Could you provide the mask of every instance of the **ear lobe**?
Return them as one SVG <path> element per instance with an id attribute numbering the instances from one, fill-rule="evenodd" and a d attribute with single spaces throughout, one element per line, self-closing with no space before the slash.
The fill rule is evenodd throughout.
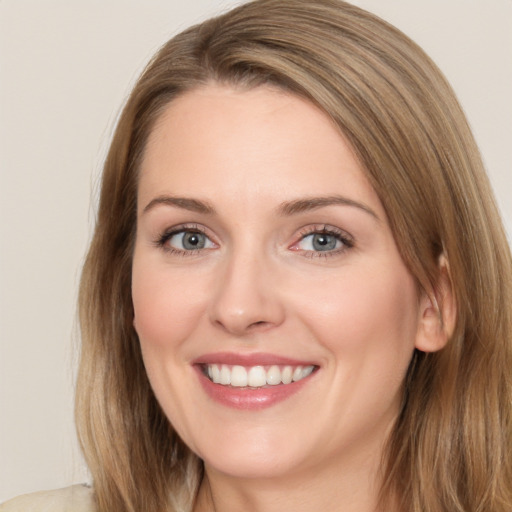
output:
<path id="1" fill-rule="evenodd" d="M 456 303 L 447 259 L 443 254 L 439 260 L 439 276 L 435 289 L 423 292 L 420 302 L 420 315 L 415 347 L 424 352 L 434 352 L 443 348 L 449 340 L 454 332 L 456 321 Z"/>

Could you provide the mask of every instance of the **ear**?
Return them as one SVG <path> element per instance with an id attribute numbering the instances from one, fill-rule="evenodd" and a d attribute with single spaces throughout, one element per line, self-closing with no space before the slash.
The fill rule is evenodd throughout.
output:
<path id="1" fill-rule="evenodd" d="M 446 256 L 442 255 L 439 259 L 439 276 L 435 288 L 428 291 L 423 291 L 420 301 L 419 322 L 415 346 L 419 350 L 426 352 L 434 352 L 443 348 L 451 337 L 454 331 L 456 322 L 456 303 L 450 273 L 449 265 Z"/>

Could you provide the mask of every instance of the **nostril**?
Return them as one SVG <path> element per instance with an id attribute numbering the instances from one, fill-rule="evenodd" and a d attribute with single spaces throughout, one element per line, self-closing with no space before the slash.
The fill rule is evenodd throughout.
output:
<path id="1" fill-rule="evenodd" d="M 261 320 L 263 321 L 258 321 L 251 323 L 248 327 L 248 329 L 256 329 L 265 327 L 269 325 L 269 322 L 265 321 Z"/>

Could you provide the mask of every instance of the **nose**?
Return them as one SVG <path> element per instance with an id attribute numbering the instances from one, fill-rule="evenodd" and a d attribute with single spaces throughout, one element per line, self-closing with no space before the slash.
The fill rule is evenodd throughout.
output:
<path id="1" fill-rule="evenodd" d="M 252 333 L 266 331 L 281 324 L 285 317 L 285 310 L 283 302 L 279 299 L 280 291 L 277 276 L 278 272 L 264 257 L 253 255 L 233 255 L 223 263 L 224 266 L 216 277 L 216 288 L 210 310 L 210 319 L 214 325 L 236 336 L 244 336 Z"/>

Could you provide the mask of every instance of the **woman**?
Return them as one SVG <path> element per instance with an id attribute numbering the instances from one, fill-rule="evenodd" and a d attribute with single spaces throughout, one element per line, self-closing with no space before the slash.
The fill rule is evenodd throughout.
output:
<path id="1" fill-rule="evenodd" d="M 148 510 L 287 510 L 506 511 L 512 504 L 511 437 L 511 268 L 510 253 L 474 141 L 449 85 L 421 50 L 397 30 L 364 11 L 335 0 L 259 0 L 183 32 L 161 48 L 136 85 L 120 119 L 105 166 L 97 226 L 82 277 L 80 307 L 83 347 L 77 394 L 77 421 L 83 449 L 94 479 L 94 508 L 100 511 Z"/>

